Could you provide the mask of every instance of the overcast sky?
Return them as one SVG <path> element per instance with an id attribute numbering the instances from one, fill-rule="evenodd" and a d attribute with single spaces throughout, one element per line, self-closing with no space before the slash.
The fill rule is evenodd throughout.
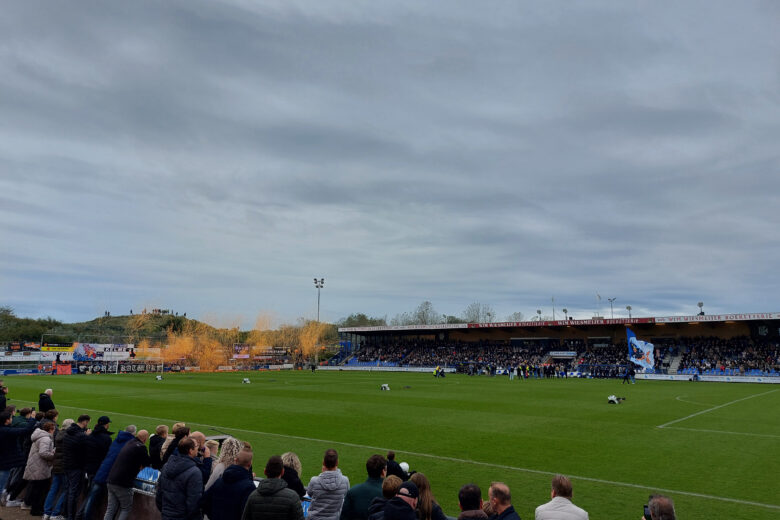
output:
<path id="1" fill-rule="evenodd" d="M 634 317 L 697 313 L 699 300 L 707 313 L 780 311 L 780 30 L 780 3 L 773 1 L 603 2 L 484 2 L 225 0 L 162 2 L 13 2 L 3 6 L 0 28 L 0 301 L 20 315 L 73 321 L 161 306 L 216 322 L 251 325 L 260 313 L 281 322 L 317 316 L 315 277 L 324 277 L 321 318 L 332 322 L 355 311 L 390 318 L 429 299 L 439 312 L 457 315 L 474 300 L 492 305 L 501 319 L 517 310 L 529 316 L 567 307 L 575 317 L 592 317 L 601 294 L 601 314 L 609 316 L 608 298 L 615 297 L 615 318 L 631 304 Z"/>

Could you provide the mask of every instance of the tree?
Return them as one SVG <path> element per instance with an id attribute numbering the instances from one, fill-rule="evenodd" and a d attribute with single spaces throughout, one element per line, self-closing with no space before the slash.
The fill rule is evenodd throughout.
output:
<path id="1" fill-rule="evenodd" d="M 437 312 L 430 301 L 423 301 L 417 308 L 414 313 L 414 317 L 417 324 L 423 324 L 428 325 L 441 323 L 441 317 L 442 315 Z"/>
<path id="2" fill-rule="evenodd" d="M 510 322 L 517 322 L 524 321 L 524 314 L 521 312 L 515 312 L 507 316 L 506 320 Z"/>
<path id="3" fill-rule="evenodd" d="M 406 312 L 398 314 L 390 320 L 390 325 L 394 326 L 417 325 L 429 325 L 442 323 L 442 315 L 437 312 L 430 301 L 423 301 L 412 313 Z"/>
<path id="4" fill-rule="evenodd" d="M 340 327 L 355 327 L 378 326 L 383 326 L 387 325 L 386 318 L 384 317 L 370 317 L 363 313 L 354 313 L 338 321 L 337 325 Z"/>
<path id="5" fill-rule="evenodd" d="M 492 307 L 488 304 L 482 304 L 478 302 L 473 302 L 466 307 L 462 314 L 464 320 L 469 323 L 490 323 L 495 322 L 496 314 Z"/>

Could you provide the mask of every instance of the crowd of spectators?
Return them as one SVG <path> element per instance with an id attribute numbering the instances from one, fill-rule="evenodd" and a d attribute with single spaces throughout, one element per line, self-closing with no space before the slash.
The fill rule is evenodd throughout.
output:
<path id="1" fill-rule="evenodd" d="M 104 520 L 125 519 L 133 516 L 134 484 L 140 470 L 150 467 L 160 471 L 154 498 L 163 520 L 303 520 L 305 504 L 311 520 L 447 520 L 433 493 L 435 485 L 421 472 L 410 471 L 396 462 L 394 453 L 371 455 L 366 462 L 366 480 L 353 486 L 339 468 L 339 455 L 333 448 L 325 451 L 320 472 L 304 487 L 301 481 L 301 462 L 293 452 L 269 457 L 263 469 L 264 479 L 255 478 L 252 445 L 229 436 L 220 445 L 182 423 L 158 426 L 153 434 L 128 424 L 117 435 L 110 431 L 111 419 L 102 415 L 91 430 L 92 418 L 87 414 L 60 422 L 56 408 L 36 413 L 27 407 L 15 416 L 13 407 L 0 412 L 0 488 L 4 507 L 19 507 L 45 519 L 97 519 L 99 503 L 107 499 Z M 460 510 L 458 520 L 521 520 L 512 505 L 510 488 L 502 482 L 492 482 L 484 501 L 481 489 L 475 483 L 464 484 L 457 493 Z M 536 507 L 535 520 L 587 520 L 589 514 L 572 502 L 572 484 L 564 475 L 556 475 L 551 481 L 551 500 Z M 675 520 L 672 499 L 658 495 L 649 501 L 650 520 Z"/>
<path id="2" fill-rule="evenodd" d="M 520 377 L 528 373 L 533 377 L 540 373 L 546 378 L 544 366 L 553 365 L 553 375 L 573 372 L 601 377 L 622 377 L 629 363 L 626 340 L 613 341 L 609 338 L 561 339 L 548 338 L 539 340 L 489 341 L 468 342 L 415 339 L 363 343 L 353 359 L 363 364 L 388 364 L 413 367 L 432 367 L 439 366 L 456 367 L 459 372 L 474 374 L 496 374 L 513 368 Z M 756 370 L 766 373 L 780 372 L 780 346 L 779 342 L 755 341 L 747 337 L 725 339 L 703 337 L 699 338 L 650 338 L 655 346 L 654 371 L 664 374 L 674 356 L 681 355 L 679 371 L 693 367 L 703 371 L 713 369 L 723 370 L 730 369 L 746 375 Z M 574 352 L 576 356 L 569 359 L 549 356 L 553 351 Z"/>
<path id="3" fill-rule="evenodd" d="M 780 341 L 754 341 L 747 337 L 743 336 L 725 340 L 713 337 L 698 337 L 680 341 L 681 359 L 679 369 L 684 370 L 693 368 L 702 373 L 709 370 L 715 370 L 723 372 L 727 370 L 736 371 L 742 374 L 748 374 L 752 371 L 759 371 L 769 373 L 780 371 Z"/>

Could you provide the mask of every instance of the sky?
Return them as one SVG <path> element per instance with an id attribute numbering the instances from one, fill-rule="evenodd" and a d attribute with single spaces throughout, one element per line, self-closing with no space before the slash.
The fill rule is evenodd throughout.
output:
<path id="1" fill-rule="evenodd" d="M 610 316 L 608 298 L 614 298 L 614 316 L 659 316 L 696 314 L 700 300 L 706 313 L 780 311 L 780 217 L 780 3 L 772 1 L 599 2 L 499 1 L 488 2 L 187 0 L 162 2 L 12 2 L 0 18 L 0 305 L 13 307 L 17 315 L 79 321 L 160 307 L 222 325 L 251 326 L 259 315 L 278 323 L 317 318 L 317 292 L 312 279 L 322 277 L 320 319 L 333 322 L 355 312 L 390 318 L 429 300 L 441 314 L 459 315 L 472 302 L 489 304 L 501 320 L 512 313 L 551 315 L 566 306 L 573 317 Z"/>

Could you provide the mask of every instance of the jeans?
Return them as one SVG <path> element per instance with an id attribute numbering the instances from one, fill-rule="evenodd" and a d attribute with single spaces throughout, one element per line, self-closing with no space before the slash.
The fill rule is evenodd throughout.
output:
<path id="1" fill-rule="evenodd" d="M 50 488 L 44 504 L 44 514 L 48 514 L 50 516 L 56 516 L 60 514 L 66 495 L 66 478 L 64 474 L 53 474 Z"/>
<path id="2" fill-rule="evenodd" d="M 133 493 L 132 488 L 124 488 L 116 485 L 108 484 L 108 501 L 107 508 L 104 520 L 113 520 L 119 509 L 119 515 L 118 520 L 126 520 L 129 516 L 131 512 L 133 503 Z"/>
<path id="3" fill-rule="evenodd" d="M 10 475 L 10 470 L 0 470 L 0 492 L 4 491 L 5 489 L 6 484 Z"/>
<path id="4" fill-rule="evenodd" d="M 84 473 L 83 470 L 66 470 L 67 484 L 67 520 L 75 520 L 81 491 L 81 485 Z"/>
<path id="5" fill-rule="evenodd" d="M 91 520 L 94 515 L 94 511 L 98 510 L 100 504 L 106 493 L 106 483 L 93 482 L 86 497 L 78 516 L 86 520 Z"/>

